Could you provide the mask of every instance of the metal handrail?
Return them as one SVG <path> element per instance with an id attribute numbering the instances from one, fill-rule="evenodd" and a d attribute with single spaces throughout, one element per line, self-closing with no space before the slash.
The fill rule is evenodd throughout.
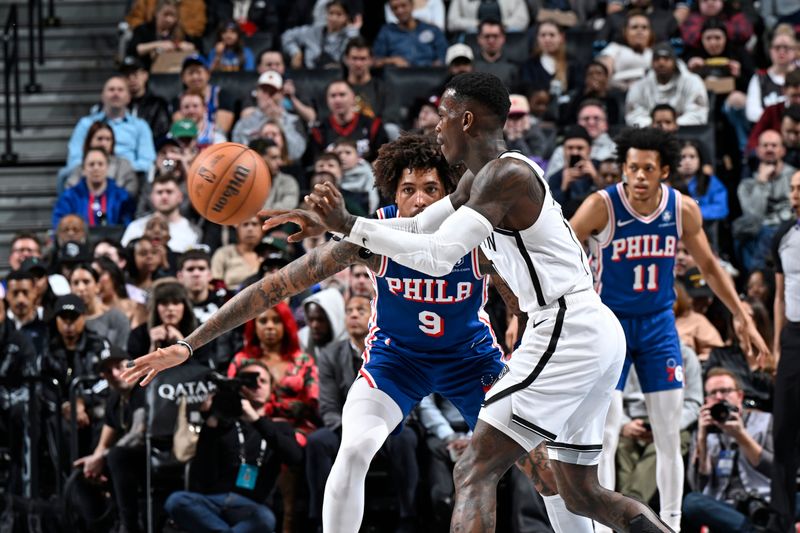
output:
<path id="1" fill-rule="evenodd" d="M 43 29 L 44 19 L 42 11 L 42 0 L 28 0 L 28 21 L 29 81 L 25 88 L 26 93 L 31 94 L 41 92 L 42 86 L 36 80 L 36 65 L 37 61 L 36 57 L 38 54 L 38 62 L 40 65 L 44 64 L 44 48 Z"/>
<path id="2" fill-rule="evenodd" d="M 5 123 L 4 127 L 5 139 L 5 148 L 0 160 L 0 165 L 11 165 L 16 163 L 19 157 L 13 151 L 11 130 L 12 126 L 17 133 L 22 131 L 20 104 L 19 44 L 18 27 L 18 9 L 16 4 L 12 4 L 7 17 L 2 35 L 3 49 L 3 76 Z M 12 119 L 12 96 L 14 110 Z"/>

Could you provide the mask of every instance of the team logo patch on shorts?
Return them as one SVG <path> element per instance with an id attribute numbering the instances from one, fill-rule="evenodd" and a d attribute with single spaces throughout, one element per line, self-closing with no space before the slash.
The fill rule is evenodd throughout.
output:
<path id="1" fill-rule="evenodd" d="M 506 365 L 504 365 L 501 371 L 496 376 L 491 373 L 484 374 L 481 378 L 481 384 L 485 393 L 489 391 L 494 384 L 496 383 L 509 372 L 509 367 Z"/>
<path id="2" fill-rule="evenodd" d="M 676 382 L 683 383 L 683 370 L 681 365 L 677 364 L 676 360 L 672 358 L 667 360 L 666 373 L 667 371 L 667 381 L 671 383 Z"/>

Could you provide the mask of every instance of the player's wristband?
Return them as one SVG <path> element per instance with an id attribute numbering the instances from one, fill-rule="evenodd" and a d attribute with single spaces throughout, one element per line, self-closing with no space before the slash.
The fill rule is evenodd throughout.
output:
<path id="1" fill-rule="evenodd" d="M 194 351 L 192 347 L 189 343 L 184 340 L 178 340 L 177 342 L 176 340 L 176 345 L 181 345 L 187 348 L 189 352 L 189 358 L 193 358 Z"/>

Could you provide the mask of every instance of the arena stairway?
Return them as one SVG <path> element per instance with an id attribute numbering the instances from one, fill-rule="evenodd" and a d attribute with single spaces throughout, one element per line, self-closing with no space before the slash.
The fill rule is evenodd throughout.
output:
<path id="1" fill-rule="evenodd" d="M 0 276 L 8 271 L 7 262 L 10 240 L 17 231 L 34 231 L 43 236 L 50 228 L 51 211 L 56 199 L 56 171 L 64 164 L 69 136 L 77 120 L 98 102 L 104 80 L 115 71 L 114 62 L 118 39 L 117 26 L 126 12 L 127 0 L 56 0 L 54 13 L 60 20 L 59 27 L 44 27 L 44 65 L 36 65 L 36 82 L 41 85 L 41 92 L 26 95 L 24 88 L 29 80 L 27 2 L 0 0 L 0 24 L 4 23 L 11 5 L 17 2 L 20 19 L 19 37 L 22 56 L 20 64 L 22 133 L 12 132 L 13 150 L 18 156 L 18 164 L 14 166 L 0 166 Z M 0 86 L 0 112 L 6 103 Z M 4 116 L 0 116 L 0 123 L 4 122 Z M 3 67 L 0 60 L 0 74 Z"/>

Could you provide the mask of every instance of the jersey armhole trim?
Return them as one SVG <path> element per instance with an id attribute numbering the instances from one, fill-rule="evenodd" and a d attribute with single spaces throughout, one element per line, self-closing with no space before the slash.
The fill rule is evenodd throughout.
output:
<path id="1" fill-rule="evenodd" d="M 675 195 L 676 228 L 678 239 L 682 239 L 683 232 L 682 219 L 682 212 L 683 194 L 676 190 L 673 190 Z M 702 220 L 700 225 L 702 226 Z"/>
<path id="2" fill-rule="evenodd" d="M 480 268 L 479 253 L 478 248 L 474 248 L 470 253 L 473 274 L 476 280 L 480 280 L 484 277 L 481 273 Z"/>
<path id="3" fill-rule="evenodd" d="M 598 191 L 605 203 L 608 216 L 606 226 L 597 234 L 595 238 L 601 250 L 610 245 L 614 237 L 616 221 L 615 216 L 615 212 L 612 200 L 608 192 L 604 190 Z M 606 235 L 605 239 L 601 238 Z"/>

